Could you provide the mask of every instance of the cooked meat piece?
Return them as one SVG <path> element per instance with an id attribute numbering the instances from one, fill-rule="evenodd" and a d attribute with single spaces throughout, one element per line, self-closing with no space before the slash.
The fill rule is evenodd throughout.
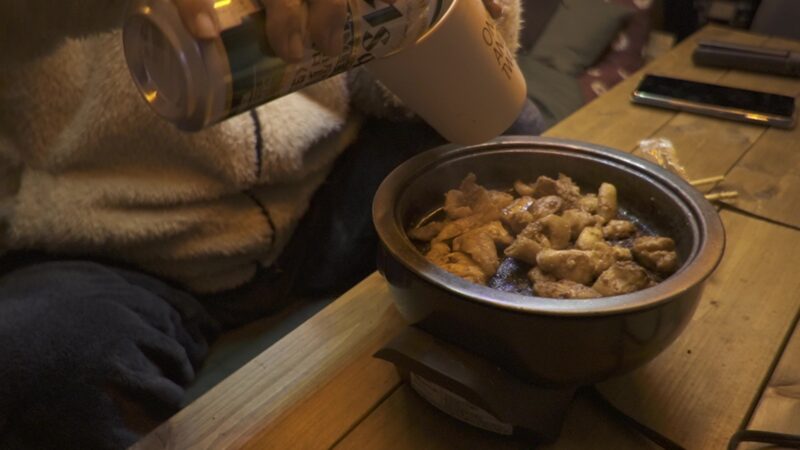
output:
<path id="1" fill-rule="evenodd" d="M 634 252 L 665 250 L 675 250 L 675 243 L 671 238 L 656 236 L 643 236 L 634 240 L 633 247 Z"/>
<path id="2" fill-rule="evenodd" d="M 518 233 L 534 220 L 533 215 L 528 211 L 534 202 L 534 198 L 523 196 L 513 201 L 502 210 L 501 217 L 504 223 L 508 224 L 514 233 Z"/>
<path id="3" fill-rule="evenodd" d="M 581 197 L 580 188 L 575 184 L 571 178 L 560 172 L 557 182 L 556 180 L 557 190 L 557 195 L 561 197 L 568 206 L 572 207 L 577 204 Z"/>
<path id="4" fill-rule="evenodd" d="M 595 277 L 599 275 L 613 265 L 616 261 L 615 255 L 612 246 L 604 242 L 596 242 L 593 248 L 589 253 L 593 263 Z"/>
<path id="5" fill-rule="evenodd" d="M 462 181 L 459 188 L 469 199 L 477 191 L 483 189 L 482 187 L 477 184 L 477 176 L 473 173 L 469 173 Z"/>
<path id="6" fill-rule="evenodd" d="M 558 281 L 554 276 L 544 273 L 539 267 L 535 267 L 528 272 L 528 277 L 531 282 L 535 284 L 541 282 L 553 282 Z"/>
<path id="7" fill-rule="evenodd" d="M 514 233 L 518 233 L 525 229 L 528 225 L 535 221 L 533 215 L 526 211 L 520 212 L 507 217 L 505 221 Z"/>
<path id="8" fill-rule="evenodd" d="M 594 278 L 594 265 L 589 253 L 581 250 L 556 250 L 544 249 L 537 256 L 537 265 L 541 268 L 543 272 L 551 274 L 560 279 L 565 279 L 588 285 Z"/>
<path id="9" fill-rule="evenodd" d="M 447 255 L 451 252 L 450 246 L 443 242 L 433 242 L 429 250 L 426 254 L 425 257 L 434 264 L 441 265 L 445 263 Z"/>
<path id="10" fill-rule="evenodd" d="M 485 217 L 486 221 L 499 220 L 502 216 L 502 208 L 497 205 L 488 191 L 482 189 L 482 190 L 476 192 L 474 197 L 475 201 L 472 205 L 472 209 L 475 214 L 481 214 Z"/>
<path id="11" fill-rule="evenodd" d="M 538 296 L 542 297 L 564 299 L 588 299 L 601 297 L 601 294 L 596 291 L 592 288 L 586 286 L 569 280 L 562 280 L 560 281 L 547 281 L 535 283 L 533 287 L 534 291 Z"/>
<path id="12" fill-rule="evenodd" d="M 431 245 L 431 248 L 425 256 L 428 260 L 447 271 L 475 283 L 481 284 L 485 284 L 488 279 L 488 275 L 481 270 L 477 263 L 466 254 L 458 252 L 451 252 L 449 246 L 442 242 L 436 242 Z"/>
<path id="13" fill-rule="evenodd" d="M 550 214 L 538 220 L 543 226 L 543 234 L 548 238 L 550 245 L 553 249 L 564 249 L 570 244 L 571 230 L 569 224 L 566 220 L 561 217 L 554 214 Z"/>
<path id="14" fill-rule="evenodd" d="M 604 243 L 603 232 L 599 227 L 585 227 L 578 237 L 575 244 L 576 248 L 583 250 L 591 250 L 595 248 L 595 244 L 600 243 Z"/>
<path id="15" fill-rule="evenodd" d="M 533 183 L 516 180 L 513 187 L 519 198 L 511 191 L 489 190 L 478 184 L 475 174 L 470 174 L 461 181 L 459 188 L 446 192 L 444 210 L 447 217 L 444 221 L 433 221 L 408 231 L 408 236 L 416 241 L 431 242 L 426 258 L 449 272 L 473 282 L 485 285 L 500 267 L 500 251 L 514 260 L 506 261 L 517 269 L 533 266 L 527 274 L 536 295 L 553 298 L 594 298 L 633 292 L 650 286 L 679 267 L 673 239 L 658 237 L 637 237 L 641 231 L 632 221 L 617 219 L 618 209 L 617 188 L 609 183 L 602 183 L 596 194 L 581 195 L 580 189 L 570 177 L 560 173 L 557 180 L 542 175 Z M 615 241 L 634 237 L 632 249 L 610 245 Z"/>
<path id="16" fill-rule="evenodd" d="M 591 193 L 581 197 L 577 202 L 577 208 L 590 214 L 594 214 L 598 212 L 599 202 L 597 195 Z"/>
<path id="17" fill-rule="evenodd" d="M 465 217 L 446 223 L 438 235 L 432 241 L 443 241 L 451 239 L 460 235 L 468 231 L 479 227 L 488 222 L 487 218 L 482 214 L 473 214 L 473 215 Z"/>
<path id="18" fill-rule="evenodd" d="M 454 251 L 466 253 L 475 261 L 484 273 L 490 276 L 494 274 L 499 266 L 499 260 L 495 243 L 489 232 L 482 227 L 478 229 L 467 232 L 454 239 L 453 246 Z"/>
<path id="19" fill-rule="evenodd" d="M 530 212 L 533 216 L 534 220 L 544 217 L 551 214 L 555 214 L 560 211 L 564 203 L 564 202 L 559 196 L 546 196 L 536 200 L 529 209 Z"/>
<path id="20" fill-rule="evenodd" d="M 674 251 L 661 250 L 649 251 L 638 251 L 634 250 L 633 253 L 635 261 L 647 268 L 656 272 L 667 275 L 674 273 L 678 267 L 678 262 L 677 253 Z"/>
<path id="21" fill-rule="evenodd" d="M 631 250 L 623 247 L 617 246 L 612 246 L 612 251 L 616 260 L 619 261 L 632 260 L 633 258 Z"/>
<path id="22" fill-rule="evenodd" d="M 448 191 L 445 195 L 445 204 L 444 209 L 449 219 L 457 219 L 466 217 L 476 214 L 483 214 L 487 221 L 499 218 L 501 208 L 498 204 L 496 194 L 492 194 L 483 187 L 477 184 L 475 175 L 472 172 L 465 177 L 460 186 L 459 190 L 454 190 Z"/>
<path id="23" fill-rule="evenodd" d="M 548 237 L 547 237 L 545 233 L 544 224 L 540 221 L 535 221 L 526 226 L 522 231 L 517 234 L 517 237 L 525 237 L 533 240 L 541 244 L 543 248 L 550 248 L 552 247 Z"/>
<path id="24" fill-rule="evenodd" d="M 636 261 L 645 267 L 654 271 L 664 274 L 670 274 L 674 272 L 678 269 L 678 261 L 677 254 L 674 250 L 676 245 L 673 240 L 669 238 L 656 236 L 646 236 L 634 239 L 633 250 L 633 255 Z"/>
<path id="25" fill-rule="evenodd" d="M 612 246 L 604 241 L 599 241 L 594 243 L 594 245 L 589 252 L 588 252 L 593 263 L 595 276 L 599 275 L 613 265 L 616 261 L 622 261 L 631 260 L 632 258 L 629 250 L 621 247 Z"/>
<path id="26" fill-rule="evenodd" d="M 524 196 L 514 200 L 505 207 L 502 211 L 504 216 L 511 215 L 522 212 L 527 212 L 534 203 L 535 201 L 532 197 Z"/>
<path id="27" fill-rule="evenodd" d="M 489 275 L 483 272 L 476 262 L 467 255 L 459 252 L 453 252 L 448 255 L 447 260 L 441 267 L 451 273 L 474 283 L 485 285 L 489 277 Z"/>
<path id="28" fill-rule="evenodd" d="M 443 228 L 445 224 L 440 221 L 432 221 L 422 226 L 414 228 L 408 231 L 408 236 L 412 239 L 427 242 L 432 240 L 440 233 Z"/>
<path id="29" fill-rule="evenodd" d="M 458 190 L 450 190 L 445 195 L 444 211 L 449 219 L 453 220 L 466 217 L 472 214 L 472 208 L 468 206 L 466 197 L 462 191 Z"/>
<path id="30" fill-rule="evenodd" d="M 539 176 L 533 186 L 533 198 L 541 198 L 546 196 L 557 195 L 558 193 L 558 187 L 555 179 L 544 176 Z"/>
<path id="31" fill-rule="evenodd" d="M 505 208 L 511 204 L 515 199 L 513 195 L 506 192 L 499 191 L 495 190 L 489 190 L 488 195 L 491 202 L 495 207 L 501 210 Z"/>
<path id="32" fill-rule="evenodd" d="M 617 214 L 618 207 L 617 200 L 617 191 L 615 186 L 609 183 L 602 183 L 598 192 L 598 210 L 597 212 L 599 216 L 603 217 L 604 221 L 607 222 L 615 218 Z"/>
<path id="33" fill-rule="evenodd" d="M 513 186 L 515 191 L 521 196 L 533 196 L 534 192 L 533 186 L 524 182 L 520 180 L 516 180 Z"/>
<path id="34" fill-rule="evenodd" d="M 504 247 L 509 245 L 513 242 L 514 238 L 502 224 L 500 221 L 495 220 L 479 228 L 481 230 L 487 233 L 493 240 L 495 244 Z"/>
<path id="35" fill-rule="evenodd" d="M 637 231 L 636 227 L 632 222 L 625 220 L 618 220 L 614 219 L 609 221 L 603 228 L 603 234 L 606 239 L 624 239 L 635 235 Z"/>
<path id="36" fill-rule="evenodd" d="M 628 261 L 624 262 L 616 262 L 599 276 L 593 286 L 596 291 L 605 296 L 619 295 L 636 291 L 649 286 L 650 281 L 645 269 L 633 262 Z"/>
<path id="37" fill-rule="evenodd" d="M 657 250 L 657 251 L 634 252 L 635 260 L 643 266 L 654 271 L 664 274 L 672 274 L 678 269 L 678 260 L 676 251 Z"/>
<path id="38" fill-rule="evenodd" d="M 517 236 L 513 243 L 505 249 L 504 254 L 529 264 L 534 265 L 536 264 L 536 257 L 543 248 L 542 244 L 532 239 L 522 236 Z"/>
<path id="39" fill-rule="evenodd" d="M 595 218 L 590 214 L 584 211 L 577 209 L 570 209 L 562 212 L 562 218 L 566 220 L 569 224 L 571 232 L 571 240 L 577 239 L 583 229 L 595 224 Z"/>

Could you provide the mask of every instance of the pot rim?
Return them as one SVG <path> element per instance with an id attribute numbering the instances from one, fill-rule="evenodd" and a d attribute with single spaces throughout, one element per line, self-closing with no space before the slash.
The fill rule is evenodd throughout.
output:
<path id="1" fill-rule="evenodd" d="M 482 144 L 467 146 L 452 144 L 440 146 L 413 157 L 395 168 L 382 182 L 373 200 L 373 219 L 376 230 L 387 252 L 409 270 L 426 281 L 465 300 L 517 313 L 577 317 L 619 314 L 653 308 L 680 297 L 684 293 L 702 284 L 718 265 L 724 252 L 725 234 L 723 225 L 717 211 L 703 195 L 682 178 L 648 161 L 608 147 L 573 140 L 525 136 L 504 136 Z M 402 224 L 398 219 L 397 200 L 403 192 L 417 177 L 445 162 L 489 151 L 565 153 L 635 172 L 638 176 L 647 178 L 676 201 L 687 214 L 688 222 L 697 237 L 688 256 L 680 269 L 665 280 L 655 286 L 629 294 L 585 300 L 575 299 L 553 299 L 507 292 L 469 282 L 440 268 L 427 260 L 408 238 Z"/>

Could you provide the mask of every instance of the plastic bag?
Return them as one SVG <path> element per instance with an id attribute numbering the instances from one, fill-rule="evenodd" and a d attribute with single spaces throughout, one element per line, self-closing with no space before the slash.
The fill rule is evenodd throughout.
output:
<path id="1" fill-rule="evenodd" d="M 682 177 L 683 179 L 688 180 L 688 175 L 684 167 L 679 163 L 677 154 L 671 140 L 664 138 L 654 138 L 640 141 L 638 147 L 638 152 L 643 158 L 660 166 Z"/>

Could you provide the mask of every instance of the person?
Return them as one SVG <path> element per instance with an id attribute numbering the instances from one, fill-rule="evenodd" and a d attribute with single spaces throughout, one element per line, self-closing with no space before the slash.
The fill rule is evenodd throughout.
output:
<path id="1" fill-rule="evenodd" d="M 335 295 L 373 270 L 376 239 L 369 216 L 371 197 L 382 178 L 401 160 L 444 141 L 362 70 L 336 76 L 194 134 L 181 133 L 153 114 L 139 97 L 122 56 L 119 28 L 127 6 L 127 0 L 0 0 L 0 229 L 0 448 L 124 448 L 176 411 L 215 337 L 221 332 L 276 311 L 297 295 Z M 267 39 L 282 59 L 296 60 L 298 42 L 312 42 L 326 54 L 339 51 L 346 4 L 341 0 L 263 0 L 267 11 Z M 176 0 L 186 26 L 201 39 L 219 32 L 205 13 L 212 0 Z M 512 49 L 516 47 L 520 6 L 511 0 L 503 4 L 486 3 Z M 536 111 L 528 108 L 516 131 L 536 133 Z"/>

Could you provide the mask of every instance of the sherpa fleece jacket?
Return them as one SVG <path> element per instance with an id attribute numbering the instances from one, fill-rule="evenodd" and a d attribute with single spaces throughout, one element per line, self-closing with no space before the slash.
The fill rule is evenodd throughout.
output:
<path id="1" fill-rule="evenodd" d="M 212 293 L 234 288 L 250 280 L 259 265 L 268 266 L 275 260 L 335 160 L 357 136 L 363 114 L 388 114 L 403 107 L 362 69 L 337 76 L 196 133 L 183 133 L 154 114 L 140 97 L 130 77 L 123 56 L 119 29 L 128 0 L 0 0 L 0 253 L 12 249 L 34 249 L 65 255 L 95 256 L 119 260 L 178 283 L 197 293 Z M 504 16 L 498 22 L 511 49 L 516 49 L 521 15 L 516 0 L 507 0 Z"/>

